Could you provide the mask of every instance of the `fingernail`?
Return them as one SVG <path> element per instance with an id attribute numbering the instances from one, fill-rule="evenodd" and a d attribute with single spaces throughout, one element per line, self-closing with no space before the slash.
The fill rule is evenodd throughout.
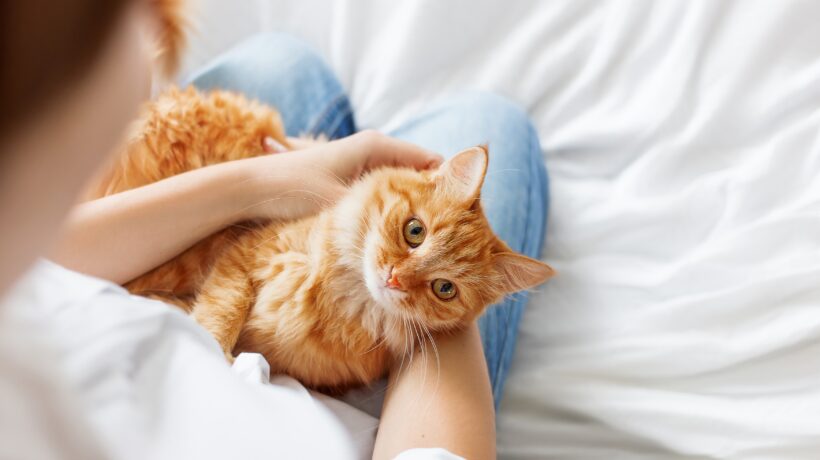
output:
<path id="1" fill-rule="evenodd" d="M 285 147 L 280 143 L 270 136 L 266 136 L 263 140 L 263 145 L 266 152 L 271 153 L 278 153 L 286 151 Z"/>

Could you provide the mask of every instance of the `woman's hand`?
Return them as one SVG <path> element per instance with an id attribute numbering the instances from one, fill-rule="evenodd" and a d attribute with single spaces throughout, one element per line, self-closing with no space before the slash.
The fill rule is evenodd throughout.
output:
<path id="1" fill-rule="evenodd" d="M 364 173 L 373 169 L 386 166 L 415 168 L 420 170 L 436 167 L 443 161 L 442 157 L 407 142 L 395 139 L 375 131 L 364 131 L 348 137 L 327 143 L 300 139 L 290 139 L 295 151 L 264 156 L 240 161 L 245 168 L 246 179 L 237 184 L 241 205 L 238 210 L 237 220 L 266 218 L 291 219 L 311 214 L 334 202 L 344 195 L 347 186 Z"/>
<path id="2" fill-rule="evenodd" d="M 314 147 L 333 145 L 338 158 L 345 160 L 335 165 L 337 175 L 351 179 L 355 179 L 364 172 L 380 167 L 388 166 L 397 167 L 409 167 L 421 170 L 439 166 L 444 161 L 440 155 L 428 151 L 411 143 L 391 137 L 374 130 L 365 130 L 351 136 L 332 142 L 326 142 L 294 138 L 289 138 L 290 144 L 297 150 L 303 150 Z"/>
<path id="3" fill-rule="evenodd" d="M 437 165 L 442 158 L 415 146 L 374 132 L 364 132 L 338 141 L 326 143 L 312 143 L 301 150 L 223 163 L 187 172 L 141 187 L 80 204 L 74 209 L 66 223 L 61 240 L 52 256 L 58 262 L 70 268 L 120 283 L 125 283 L 175 256 L 198 241 L 227 226 L 247 219 L 291 219 L 311 214 L 332 203 L 345 193 L 347 185 L 366 171 L 381 166 L 405 166 L 420 169 Z"/>

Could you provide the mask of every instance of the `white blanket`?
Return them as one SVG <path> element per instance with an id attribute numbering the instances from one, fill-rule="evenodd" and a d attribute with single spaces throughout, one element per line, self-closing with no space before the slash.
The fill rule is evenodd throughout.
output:
<path id="1" fill-rule="evenodd" d="M 349 92 L 360 126 L 388 129 L 450 91 L 468 87 L 489 89 L 513 98 L 529 111 L 538 129 L 551 179 L 552 202 L 545 257 L 561 274 L 537 292 L 523 320 L 519 345 L 499 418 L 500 453 L 507 458 L 649 458 L 814 459 L 820 455 L 820 180 L 820 1 L 526 1 L 422 0 L 410 2 L 293 0 L 232 2 L 205 0 L 200 5 L 195 36 L 184 68 L 190 70 L 250 33 L 268 30 L 288 31 L 312 43 L 327 59 Z"/>

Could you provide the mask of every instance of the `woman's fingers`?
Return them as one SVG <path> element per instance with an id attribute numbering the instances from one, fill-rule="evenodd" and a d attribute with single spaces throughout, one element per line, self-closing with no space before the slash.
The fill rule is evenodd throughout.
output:
<path id="1" fill-rule="evenodd" d="M 437 167 L 443 162 L 443 158 L 439 155 L 409 142 L 390 137 L 375 131 L 364 131 L 356 135 L 362 139 L 366 146 L 365 170 L 383 166 L 410 167 L 421 170 Z"/>
<path id="2" fill-rule="evenodd" d="M 284 145 L 283 145 L 271 136 L 266 136 L 263 140 L 263 148 L 266 153 L 279 153 L 287 151 Z"/>
<path id="3" fill-rule="evenodd" d="M 434 153 L 408 142 L 391 138 L 390 140 L 395 146 L 387 150 L 386 155 L 388 155 L 391 165 L 396 166 L 400 166 L 411 167 L 419 170 L 430 169 L 437 167 L 444 161 L 441 155 Z"/>
<path id="4" fill-rule="evenodd" d="M 287 141 L 291 148 L 291 150 L 301 150 L 322 145 L 326 144 L 330 141 L 320 135 L 318 138 L 302 137 L 287 137 Z"/>

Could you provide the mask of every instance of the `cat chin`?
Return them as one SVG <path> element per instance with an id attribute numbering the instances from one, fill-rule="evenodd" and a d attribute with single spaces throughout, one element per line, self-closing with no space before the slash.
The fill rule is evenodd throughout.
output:
<path id="1" fill-rule="evenodd" d="M 372 263 L 364 263 L 364 278 L 366 287 L 372 299 L 382 308 L 388 313 L 397 315 L 401 313 L 401 303 L 407 297 L 407 293 L 388 288 L 385 284 L 386 276 L 381 276 L 376 268 L 372 266 Z"/>

